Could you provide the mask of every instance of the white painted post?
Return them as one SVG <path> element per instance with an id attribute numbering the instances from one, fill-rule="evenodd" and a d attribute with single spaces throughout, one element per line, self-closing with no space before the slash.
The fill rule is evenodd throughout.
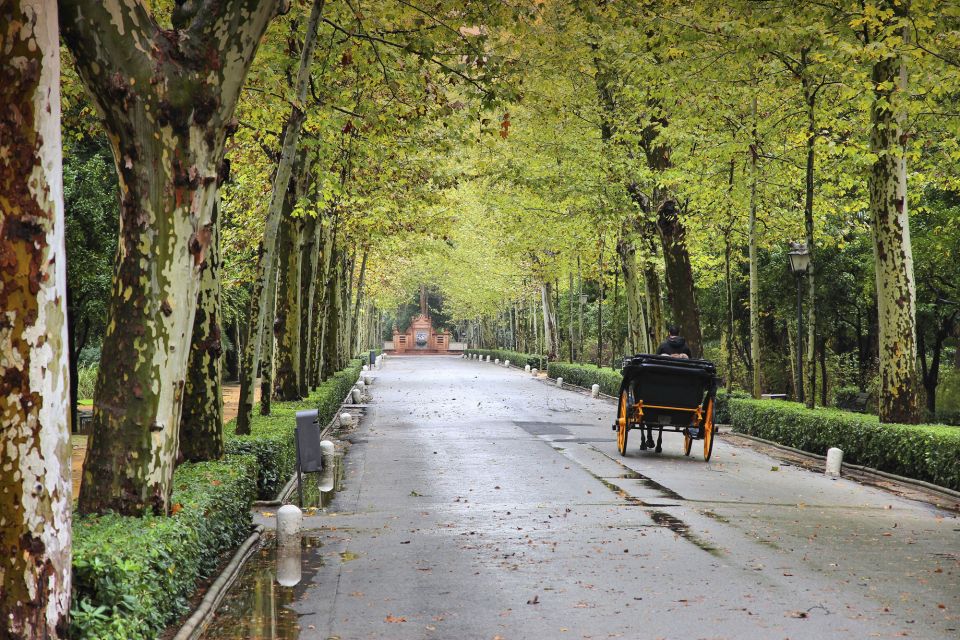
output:
<path id="1" fill-rule="evenodd" d="M 562 377 L 558 377 L 556 380 L 556 383 L 557 387 L 562 388 L 563 386 L 563 379 Z"/>
<path id="2" fill-rule="evenodd" d="M 362 400 L 362 392 L 357 388 L 353 388 L 351 391 L 351 396 L 354 404 L 359 404 Z"/>
<path id="3" fill-rule="evenodd" d="M 368 386 L 372 385 L 373 380 L 372 376 L 364 376 L 363 378 L 364 384 Z"/>
<path id="4" fill-rule="evenodd" d="M 532 376 L 536 377 L 538 374 L 538 369 L 534 368 L 531 371 Z"/>
<path id="5" fill-rule="evenodd" d="M 500 363 L 500 361 L 498 357 L 496 360 L 495 358 L 494 364 L 499 365 Z"/>
<path id="6" fill-rule="evenodd" d="M 486 362 L 490 363 L 489 362 L 491 361 L 490 357 L 491 359 L 490 355 L 487 355 L 486 358 Z"/>
<path id="7" fill-rule="evenodd" d="M 332 458 L 335 454 L 335 445 L 332 441 L 324 440 L 320 442 L 321 457 L 324 462 L 324 465 L 326 465 L 328 457 Z"/>
<path id="8" fill-rule="evenodd" d="M 341 426 L 351 426 L 353 423 L 353 419 L 350 413 L 344 412 L 339 415 L 339 421 Z"/>
<path id="9" fill-rule="evenodd" d="M 530 373 L 531 369 L 530 365 L 528 364 L 526 364 L 524 370 L 526 371 L 524 372 Z"/>
<path id="10" fill-rule="evenodd" d="M 511 367 L 510 366 L 510 362 L 511 361 L 507 360 L 504 362 L 504 366 L 507 368 Z"/>
<path id="11" fill-rule="evenodd" d="M 598 384 L 593 384 L 591 388 L 591 394 L 592 398 L 599 398 L 600 392 L 600 385 Z"/>
<path id="12" fill-rule="evenodd" d="M 362 371 L 365 372 L 369 370 L 369 365 L 365 364 L 362 367 Z"/>
<path id="13" fill-rule="evenodd" d="M 296 505 L 288 504 L 280 507 L 277 513 L 277 532 L 278 540 L 281 545 L 292 543 L 299 545 L 299 539 L 302 528 L 302 511 Z"/>
<path id="14" fill-rule="evenodd" d="M 828 449 L 826 461 L 826 475 L 837 477 L 841 475 L 843 452 L 841 449 L 833 447 L 833 448 Z"/>

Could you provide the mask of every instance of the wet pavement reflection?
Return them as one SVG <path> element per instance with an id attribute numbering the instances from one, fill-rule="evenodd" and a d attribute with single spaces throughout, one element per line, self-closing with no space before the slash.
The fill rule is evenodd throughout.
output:
<path id="1" fill-rule="evenodd" d="M 245 564 L 240 575 L 223 600 L 212 623 L 200 638 L 202 640 L 294 640 L 300 637 L 299 616 L 291 607 L 310 583 L 312 577 L 323 563 L 321 554 L 317 551 L 321 546 L 320 538 L 305 535 L 296 543 L 279 545 L 274 531 L 268 531 L 264 536 L 260 549 Z M 311 474 L 304 477 L 304 509 L 306 513 L 328 507 L 337 491 L 343 489 L 343 472 L 342 455 L 338 454 L 321 474 Z"/>

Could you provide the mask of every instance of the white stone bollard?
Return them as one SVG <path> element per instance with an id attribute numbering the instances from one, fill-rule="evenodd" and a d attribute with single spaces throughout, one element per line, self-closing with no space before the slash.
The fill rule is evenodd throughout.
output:
<path id="1" fill-rule="evenodd" d="M 507 368 L 511 367 L 510 366 L 510 362 L 511 361 L 507 360 L 504 362 L 504 366 Z"/>
<path id="2" fill-rule="evenodd" d="M 296 543 L 299 547 L 299 540 L 302 527 L 302 511 L 296 505 L 288 504 L 280 507 L 277 512 L 277 531 L 278 541 L 280 545 L 291 543 Z"/>
<path id="3" fill-rule="evenodd" d="M 557 387 L 562 388 L 563 386 L 563 379 L 562 377 L 558 377 L 556 380 L 556 383 Z"/>
<path id="4" fill-rule="evenodd" d="M 354 404 L 360 404 L 362 401 L 362 392 L 357 388 L 353 388 L 351 391 L 351 396 Z"/>
<path id="5" fill-rule="evenodd" d="M 325 465 L 327 464 L 327 458 L 332 458 L 335 454 L 335 445 L 332 441 L 324 440 L 320 442 L 321 457 Z"/>
<path id="6" fill-rule="evenodd" d="M 362 371 L 366 372 L 367 371 L 369 370 L 369 365 L 365 364 L 362 367 Z"/>
<path id="7" fill-rule="evenodd" d="M 486 362 L 490 362 L 491 361 L 490 359 L 490 355 L 488 355 L 487 354 L 485 362 L 486 360 Z"/>
<path id="8" fill-rule="evenodd" d="M 280 545 L 277 550 L 277 557 L 276 561 L 277 581 L 281 586 L 290 587 L 296 586 L 302 580 L 301 547 L 299 539 L 294 543 Z"/>
<path id="9" fill-rule="evenodd" d="M 500 363 L 500 361 L 498 357 L 496 360 L 495 358 L 494 364 L 499 365 Z"/>
<path id="10" fill-rule="evenodd" d="M 531 371 L 532 376 L 536 377 L 539 374 L 538 369 L 534 368 Z"/>
<path id="11" fill-rule="evenodd" d="M 524 369 L 528 374 L 531 370 L 531 368 L 529 364 L 526 364 Z"/>
<path id="12" fill-rule="evenodd" d="M 363 379 L 365 385 L 367 386 L 371 386 L 373 381 L 373 380 L 372 376 L 364 376 Z"/>
<path id="13" fill-rule="evenodd" d="M 592 398 L 599 398 L 600 394 L 600 385 L 598 384 L 593 384 L 591 388 L 591 394 Z"/>
<path id="14" fill-rule="evenodd" d="M 339 415 L 339 421 L 341 426 L 351 426 L 353 423 L 353 418 L 350 413 L 344 412 Z"/>
<path id="15" fill-rule="evenodd" d="M 841 475 L 841 471 L 843 455 L 843 450 L 834 447 L 827 450 L 826 467 L 825 471 L 826 475 L 837 477 Z"/>

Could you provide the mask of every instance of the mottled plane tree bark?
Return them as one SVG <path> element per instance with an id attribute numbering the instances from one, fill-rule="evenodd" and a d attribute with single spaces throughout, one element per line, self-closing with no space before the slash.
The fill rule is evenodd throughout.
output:
<path id="1" fill-rule="evenodd" d="M 880 4 L 886 15 L 866 30 L 867 45 L 880 50 L 881 54 L 871 69 L 872 98 L 870 116 L 869 150 L 874 159 L 868 175 L 869 208 L 874 249 L 879 331 L 879 371 L 880 375 L 879 416 L 883 423 L 920 423 L 923 417 L 917 361 L 916 290 L 908 212 L 906 162 L 902 124 L 904 101 L 908 100 L 906 71 L 902 55 L 894 41 L 899 38 L 900 24 L 909 10 L 904 3 L 889 0 Z"/>
<path id="2" fill-rule="evenodd" d="M 224 455 L 221 328 L 222 318 L 220 283 L 219 204 L 215 202 L 211 222 L 212 236 L 207 254 L 201 269 L 201 282 L 199 290 L 192 334 L 179 437 L 181 454 L 186 461 L 217 460 Z"/>
<path id="3" fill-rule="evenodd" d="M 75 59 L 77 70 L 99 111 L 112 146 L 120 184 L 120 240 L 95 398 L 93 426 L 79 503 L 80 512 L 167 513 L 179 433 L 182 400 L 201 270 L 213 236 L 211 216 L 226 138 L 235 125 L 234 112 L 238 95 L 268 23 L 286 3 L 279 0 L 179 0 L 172 14 L 172 30 L 161 27 L 141 0 L 62 0 L 60 17 L 64 38 Z"/>
<path id="4" fill-rule="evenodd" d="M 71 505 L 68 346 L 66 315 L 66 283 L 60 118 L 60 69 L 56 3 L 52 0 L 6 0 L 0 3 L 0 262 L 0 514 L 0 637 L 11 640 L 68 637 L 71 581 Z"/>

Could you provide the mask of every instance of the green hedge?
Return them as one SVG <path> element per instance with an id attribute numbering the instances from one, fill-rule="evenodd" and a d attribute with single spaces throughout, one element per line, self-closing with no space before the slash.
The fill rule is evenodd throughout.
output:
<path id="1" fill-rule="evenodd" d="M 807 409 L 799 403 L 764 400 L 730 399 L 731 424 L 736 431 L 770 440 L 809 452 L 825 455 L 828 448 L 837 447 L 843 450 L 845 461 L 929 482 L 960 491 L 960 429 L 951 426 L 881 424 L 875 416 L 830 409 Z"/>
<path id="2" fill-rule="evenodd" d="M 258 464 L 257 475 L 258 495 L 260 499 L 273 499 L 293 474 L 295 463 L 295 446 L 293 438 L 296 411 L 318 408 L 318 420 L 322 426 L 334 417 L 341 403 L 360 375 L 363 363 L 361 359 L 354 359 L 343 369 L 323 383 L 306 400 L 295 402 L 272 402 L 270 416 L 259 416 L 259 408 L 255 406 L 250 435 L 236 435 L 234 419 L 226 425 L 226 452 L 234 454 L 249 454 L 255 456 Z"/>
<path id="3" fill-rule="evenodd" d="M 197 579 L 211 575 L 223 553 L 239 544 L 250 532 L 252 503 L 256 494 L 256 462 L 251 456 L 229 456 L 222 461 L 183 464 L 174 472 L 172 502 L 177 513 L 171 517 L 134 517 L 113 515 L 75 517 L 73 528 L 73 596 L 71 616 L 71 637 L 75 639 L 122 640 L 156 637 L 169 623 L 188 610 L 188 599 L 195 589 Z"/>
<path id="4" fill-rule="evenodd" d="M 714 422 L 720 424 L 730 424 L 729 398 L 740 398 L 745 399 L 751 397 L 748 393 L 737 390 L 732 391 L 732 393 L 728 395 L 725 390 L 718 390 L 715 397 L 714 414 Z"/>
<path id="5" fill-rule="evenodd" d="M 564 382 L 586 388 L 591 388 L 593 384 L 599 384 L 602 393 L 613 396 L 618 396 L 620 392 L 620 386 L 622 382 L 622 376 L 618 371 L 608 368 L 602 368 L 589 364 L 574 364 L 563 362 L 550 362 L 547 369 L 547 375 L 552 378 L 562 377 Z"/>
<path id="6" fill-rule="evenodd" d="M 489 349 L 467 349 L 463 352 L 468 355 L 476 354 L 482 357 L 490 356 L 491 361 L 498 359 L 502 362 L 508 360 L 514 365 L 522 367 L 528 365 L 543 371 L 547 365 L 547 361 L 546 357 L 531 354 L 527 354 L 509 350 Z"/>

